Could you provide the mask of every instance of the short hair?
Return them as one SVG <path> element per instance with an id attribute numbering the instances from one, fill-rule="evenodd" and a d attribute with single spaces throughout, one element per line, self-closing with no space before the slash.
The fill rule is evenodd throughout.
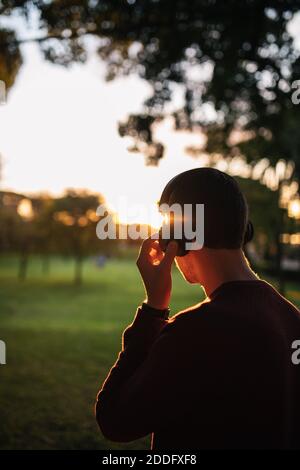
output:
<path id="1" fill-rule="evenodd" d="M 243 246 L 248 219 L 248 208 L 246 200 L 236 180 L 231 176 L 214 168 L 203 167 L 189 170 L 179 174 L 170 180 L 163 192 L 160 200 L 159 205 L 166 203 L 170 205 L 177 203 L 181 205 L 186 204 L 196 205 L 197 204 L 204 204 L 204 246 L 208 248 L 215 248 L 235 249 Z"/>

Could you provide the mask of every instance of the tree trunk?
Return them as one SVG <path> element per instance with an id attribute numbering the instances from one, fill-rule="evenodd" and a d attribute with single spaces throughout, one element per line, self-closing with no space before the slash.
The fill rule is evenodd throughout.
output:
<path id="1" fill-rule="evenodd" d="M 27 275 L 28 261 L 28 257 L 27 253 L 22 252 L 20 257 L 19 268 L 18 277 L 20 281 L 24 281 L 26 279 Z"/>
<path id="2" fill-rule="evenodd" d="M 74 284 L 77 285 L 77 286 L 82 284 L 82 275 L 83 261 L 82 257 L 76 257 L 75 260 L 75 269 Z"/>

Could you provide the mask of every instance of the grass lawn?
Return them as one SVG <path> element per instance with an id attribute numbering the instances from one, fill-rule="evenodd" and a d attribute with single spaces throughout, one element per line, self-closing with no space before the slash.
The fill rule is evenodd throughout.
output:
<path id="1" fill-rule="evenodd" d="M 73 265 L 71 261 L 51 260 L 50 275 L 43 275 L 40 259 L 31 260 L 27 281 L 19 282 L 16 278 L 16 261 L 8 258 L 0 259 L 0 339 L 7 343 L 7 364 L 0 367 L 0 449 L 138 449 L 149 448 L 149 437 L 123 446 L 112 443 L 102 437 L 95 422 L 93 408 L 97 391 L 118 353 L 123 329 L 131 322 L 137 306 L 143 299 L 143 289 L 134 261 L 111 261 L 103 268 L 99 269 L 91 262 L 85 263 L 84 282 L 79 288 L 72 285 Z M 203 291 L 196 286 L 188 286 L 175 270 L 174 275 L 174 293 L 172 303 L 173 313 L 201 300 Z M 288 285 L 288 295 L 294 303 L 300 304 L 298 285 Z"/>

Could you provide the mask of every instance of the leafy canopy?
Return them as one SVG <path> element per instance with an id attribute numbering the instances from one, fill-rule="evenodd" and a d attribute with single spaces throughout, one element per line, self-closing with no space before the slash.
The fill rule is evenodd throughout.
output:
<path id="1" fill-rule="evenodd" d="M 76 61 L 84 62 L 88 55 L 88 38 L 91 34 L 99 40 L 99 54 L 107 66 L 107 79 L 111 80 L 120 75 L 137 74 L 152 86 L 152 95 L 144 104 L 140 114 L 129 116 L 128 120 L 119 127 L 120 134 L 133 136 L 136 150 L 143 150 L 147 158 L 147 163 L 155 164 L 163 157 L 164 149 L 162 144 L 154 140 L 153 124 L 167 115 L 166 105 L 172 100 L 173 84 L 181 85 L 184 97 L 182 107 L 172 112 L 176 129 L 189 129 L 200 126 L 207 136 L 206 151 L 210 153 L 221 152 L 225 157 L 242 153 L 250 162 L 266 157 L 274 164 L 281 158 L 295 162 L 296 175 L 300 175 L 300 134 L 298 130 L 300 108 L 291 101 L 293 81 L 300 79 L 299 52 L 295 47 L 287 25 L 300 6 L 300 0 L 229 0 L 225 2 L 220 0 L 89 0 L 0 0 L 0 15 L 10 15 L 16 11 L 27 16 L 33 7 L 38 10 L 41 32 L 37 40 L 46 59 L 58 64 L 67 65 Z M 11 85 L 21 62 L 20 42 L 15 32 L 2 29 L 0 33 L 0 73 Z M 241 138 L 233 144 L 231 138 L 233 131 L 237 131 Z"/>

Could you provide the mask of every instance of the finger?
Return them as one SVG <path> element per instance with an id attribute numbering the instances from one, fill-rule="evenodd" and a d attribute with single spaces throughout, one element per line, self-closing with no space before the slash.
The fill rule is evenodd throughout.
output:
<path id="1" fill-rule="evenodd" d="M 140 265 L 141 267 L 149 265 L 149 262 L 151 265 L 151 257 L 150 255 L 151 249 L 155 247 L 154 243 L 156 241 L 150 238 L 146 238 L 143 242 L 141 246 L 137 260 L 137 264 L 138 268 Z"/>
<path id="2" fill-rule="evenodd" d="M 157 241 L 155 247 L 156 253 L 156 257 L 159 261 L 160 262 L 164 259 L 165 255 L 165 254 L 161 247 L 159 243 L 159 241 Z"/>
<path id="3" fill-rule="evenodd" d="M 153 237 L 148 237 L 150 238 L 145 239 L 142 244 L 141 246 L 140 253 L 142 253 L 149 252 L 151 248 L 156 246 L 157 242 L 157 240 L 152 238 Z"/>
<path id="4" fill-rule="evenodd" d="M 173 241 L 169 243 L 166 250 L 165 255 L 162 261 L 161 260 L 161 265 L 167 268 L 171 268 L 173 262 L 176 255 L 178 249 L 178 245 L 176 241 Z"/>
<path id="5" fill-rule="evenodd" d="M 156 265 L 160 264 L 160 263 L 164 257 L 164 254 L 157 242 L 154 247 L 151 248 L 150 253 L 150 254 L 152 261 L 153 264 Z"/>

